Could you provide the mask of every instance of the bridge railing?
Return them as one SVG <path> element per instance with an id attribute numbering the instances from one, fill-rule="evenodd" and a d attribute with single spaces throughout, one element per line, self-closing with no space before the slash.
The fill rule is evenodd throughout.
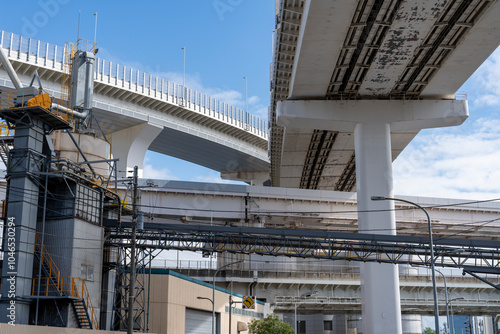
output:
<path id="1" fill-rule="evenodd" d="M 153 75 L 102 59 L 96 57 L 95 76 L 96 81 L 112 85 L 153 98 L 162 100 L 169 103 L 177 104 L 192 111 L 239 128 L 266 139 L 268 135 L 268 122 L 248 112 L 202 93 Z M 9 57 L 59 71 L 63 70 L 64 47 L 54 45 L 0 30 L 0 46 L 6 49 Z"/>

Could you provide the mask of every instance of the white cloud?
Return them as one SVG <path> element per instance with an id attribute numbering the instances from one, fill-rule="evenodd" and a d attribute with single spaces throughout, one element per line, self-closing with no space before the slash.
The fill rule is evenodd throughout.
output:
<path id="1" fill-rule="evenodd" d="M 478 199 L 499 198 L 498 186 L 500 182 L 500 169 L 497 167 L 500 163 L 500 120 L 480 119 L 471 125 L 473 129 L 467 132 L 449 133 L 451 132 L 420 134 L 414 141 L 394 162 L 394 185 L 395 193 L 403 195 L 414 195 L 421 196 Z"/>
<path id="2" fill-rule="evenodd" d="M 143 167 L 143 178 L 148 179 L 172 180 L 178 180 L 179 178 L 172 174 L 172 173 L 169 169 L 165 168 L 155 168 L 152 164 L 146 163 L 146 160 Z"/>
<path id="3" fill-rule="evenodd" d="M 483 106 L 500 105 L 500 80 L 497 78 L 500 78 L 500 46 L 489 57 L 478 69 L 471 77 L 468 81 L 468 86 L 471 91 L 467 94 L 472 97 L 471 101 L 473 106 L 478 108 Z"/>
<path id="4" fill-rule="evenodd" d="M 259 101 L 260 103 L 260 98 L 257 96 L 252 96 L 248 98 L 248 101 L 249 105 L 256 105 Z"/>

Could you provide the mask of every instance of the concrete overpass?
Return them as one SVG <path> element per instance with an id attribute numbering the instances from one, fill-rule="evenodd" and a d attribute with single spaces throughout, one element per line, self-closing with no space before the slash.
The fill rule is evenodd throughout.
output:
<path id="1" fill-rule="evenodd" d="M 99 123 L 111 133 L 113 154 L 120 159 L 119 170 L 127 170 L 138 164 L 141 170 L 146 149 L 185 160 L 221 172 L 222 177 L 262 183 L 269 179 L 269 171 L 267 122 L 238 108 L 186 87 L 134 69 L 97 58 L 94 76 L 94 113 Z M 1 31 L 0 42 L 23 83 L 29 83 L 33 73 L 37 70 L 47 91 L 55 96 L 60 96 L 64 48 L 59 46 Z M 2 66 L 0 70 L 0 90 L 4 92 L 12 91 L 13 86 Z"/>
<path id="2" fill-rule="evenodd" d="M 271 178 L 274 186 L 350 191 L 357 189 L 358 231 L 378 234 L 388 230 L 396 234 L 391 163 L 421 129 L 461 125 L 469 115 L 467 101 L 454 96 L 457 90 L 500 44 L 500 2 L 485 0 L 360 0 L 356 1 L 280 0 L 277 4 L 276 31 L 271 80 Z M 361 269 L 364 333 L 398 333 L 402 331 L 399 280 L 395 267 L 364 264 Z M 390 200 L 374 201 L 373 197 L 384 199 Z"/>
<path id="3" fill-rule="evenodd" d="M 235 185 L 156 180 L 151 180 L 155 187 L 143 188 L 141 205 L 147 222 L 164 223 L 178 223 L 182 225 L 247 226 L 281 229 L 313 230 L 355 232 L 357 228 L 357 203 L 355 194 L 346 192 Z M 267 301 L 274 312 L 293 315 L 295 305 L 300 318 L 311 324 L 323 324 L 321 316 L 334 314 L 359 330 L 361 308 L 362 304 L 360 269 L 359 262 L 339 260 L 306 259 L 250 254 L 217 254 L 218 262 L 214 267 L 211 261 L 175 260 L 153 260 L 153 267 L 171 269 L 210 283 L 217 268 L 237 260 L 246 260 L 236 268 L 226 269 L 216 280 L 217 285 L 245 295 L 255 295 L 258 299 Z M 500 225 L 497 221 L 500 206 L 497 202 L 481 203 L 471 201 L 416 197 L 403 198 L 420 203 L 430 212 L 436 238 L 453 238 L 498 240 Z M 450 298 L 464 298 L 454 304 L 455 311 L 461 308 L 461 315 L 484 315 L 495 316 L 498 311 L 500 290 L 467 275 L 463 277 L 461 269 L 438 267 L 444 276 L 438 275 L 437 284 L 440 315 L 446 314 L 445 289 Z M 394 266 L 398 272 L 401 309 L 404 328 L 413 323 L 413 330 L 406 329 L 402 333 L 420 333 L 421 316 L 433 315 L 432 283 L 427 269 L 419 269 L 405 265 Z M 399 235 L 427 237 L 427 228 L 425 216 L 422 211 L 403 203 L 396 206 L 396 226 Z M 498 275 L 482 275 L 496 285 L 499 281 Z M 139 182 L 146 187 L 146 179 Z"/>
<path id="4" fill-rule="evenodd" d="M 308 129 L 289 126 L 279 126 L 276 121 L 276 102 L 283 100 L 411 100 L 454 99 L 458 89 L 497 47 L 500 40 L 497 18 L 500 14 L 500 3 L 488 0 L 386 1 L 366 0 L 350 1 L 280 0 L 278 8 L 271 81 L 272 100 L 271 107 L 271 149 L 272 179 L 275 186 L 351 191 L 355 190 L 356 179 L 353 131 L 336 131 L 332 129 Z M 418 133 L 418 129 L 402 131 L 391 131 L 392 161 Z"/>

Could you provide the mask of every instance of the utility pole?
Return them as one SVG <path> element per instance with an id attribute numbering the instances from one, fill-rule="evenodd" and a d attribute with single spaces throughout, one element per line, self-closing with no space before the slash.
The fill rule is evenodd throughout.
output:
<path id="1" fill-rule="evenodd" d="M 232 290 L 231 293 L 229 297 L 229 334 L 232 334 L 232 328 L 231 330 L 232 324 L 232 305 L 235 304 L 242 303 L 242 301 L 233 301 L 232 298 Z M 232 281 L 231 284 L 232 286 Z"/>
<path id="2" fill-rule="evenodd" d="M 133 210 L 132 229 L 131 250 L 130 271 L 129 294 L 128 310 L 127 329 L 127 334 L 132 334 L 134 325 L 134 314 L 135 294 L 136 264 L 135 262 L 136 258 L 136 232 L 137 228 L 138 206 L 138 168 L 139 167 L 135 166 L 133 176 L 133 199 L 132 206 Z"/>
<path id="3" fill-rule="evenodd" d="M 93 14 L 95 17 L 95 24 L 94 39 L 94 43 L 97 43 L 96 39 L 97 33 L 97 15 L 98 13 L 97 12 Z"/>
<path id="4" fill-rule="evenodd" d="M 183 104 L 184 104 L 186 89 L 185 85 L 186 67 L 186 47 L 182 47 L 184 57 L 183 60 L 183 85 L 182 98 Z"/>

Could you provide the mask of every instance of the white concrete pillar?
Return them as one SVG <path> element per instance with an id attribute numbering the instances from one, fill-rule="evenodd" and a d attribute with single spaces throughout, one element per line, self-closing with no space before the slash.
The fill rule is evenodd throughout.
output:
<path id="1" fill-rule="evenodd" d="M 354 133 L 355 137 L 356 167 L 358 212 L 358 227 L 360 233 L 381 234 L 395 234 L 395 222 L 394 205 L 392 201 L 372 201 L 371 196 L 393 197 L 392 163 L 390 135 L 390 125 L 386 123 L 361 123 L 356 125 Z M 360 265 L 363 323 L 363 333 L 402 333 L 398 269 L 394 264 L 363 263 Z"/>
<path id="2" fill-rule="evenodd" d="M 396 234 L 395 226 L 394 205 L 392 201 L 371 201 L 371 196 L 393 197 L 392 162 L 390 138 L 391 131 L 419 130 L 424 128 L 445 127 L 459 125 L 468 117 L 467 101 L 444 100 L 386 101 L 379 100 L 371 101 L 366 100 L 356 101 L 302 100 L 277 102 L 277 124 L 286 127 L 341 131 L 354 131 L 356 163 L 356 177 L 358 208 L 358 223 L 360 232 L 376 234 Z M 395 333 L 402 333 L 398 269 L 396 265 L 372 263 L 363 263 L 360 268 L 362 297 L 362 318 L 364 334 Z"/>
<path id="3" fill-rule="evenodd" d="M 117 165 L 119 177 L 125 177 L 130 176 L 133 170 L 134 166 L 138 166 L 138 171 L 139 177 L 143 177 L 143 171 L 144 159 L 146 152 L 151 144 L 161 132 L 163 127 L 146 122 L 141 124 L 134 126 L 112 133 L 112 156 L 119 159 Z"/>

